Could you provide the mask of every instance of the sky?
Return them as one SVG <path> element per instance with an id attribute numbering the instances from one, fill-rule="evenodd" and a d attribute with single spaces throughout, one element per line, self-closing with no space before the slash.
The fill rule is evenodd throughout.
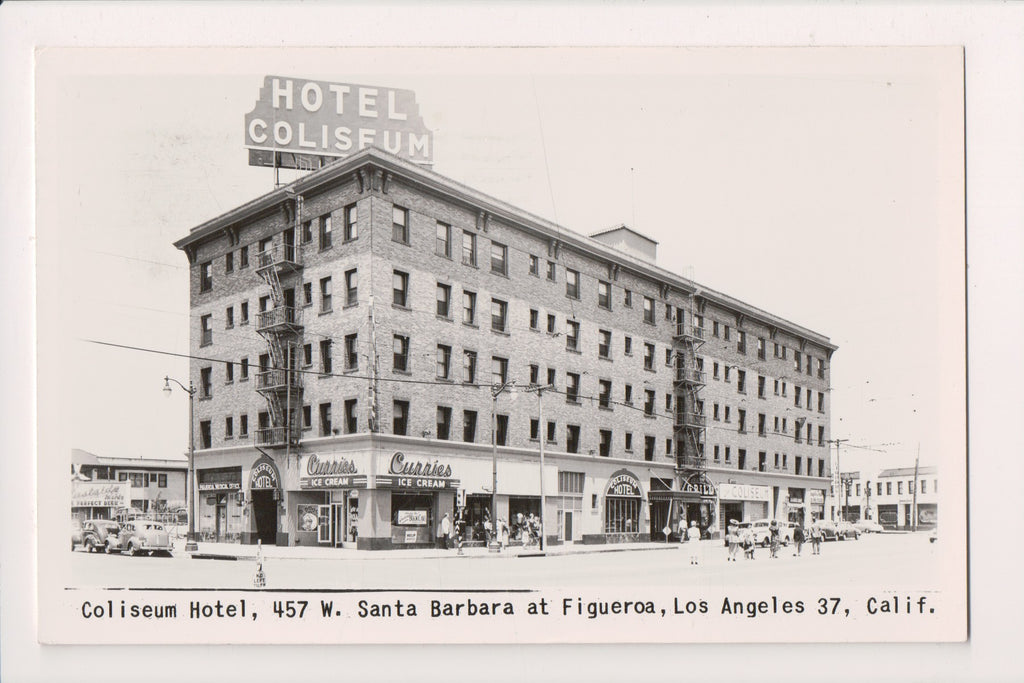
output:
<path id="1" fill-rule="evenodd" d="M 60 424 L 64 445 L 114 457 L 181 457 L 187 446 L 187 400 L 184 392 L 162 393 L 165 374 L 187 382 L 187 359 L 85 343 L 89 339 L 185 354 L 188 350 L 187 258 L 171 245 L 195 225 L 273 189 L 272 170 L 247 166 L 242 117 L 252 109 L 266 74 L 412 89 L 434 141 L 434 171 L 586 235 L 623 222 L 658 241 L 658 265 L 827 336 L 839 347 L 832 360 L 832 437 L 851 440 L 842 453 L 842 469 L 912 466 L 919 447 L 922 464 L 956 465 L 964 460 L 964 303 L 963 119 L 960 51 L 952 48 L 463 50 L 92 50 L 50 49 L 38 57 L 38 218 L 40 425 Z"/>

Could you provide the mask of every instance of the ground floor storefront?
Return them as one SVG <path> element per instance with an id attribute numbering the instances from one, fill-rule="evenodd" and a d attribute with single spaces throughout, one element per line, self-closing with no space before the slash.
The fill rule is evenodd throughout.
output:
<path id="1" fill-rule="evenodd" d="M 884 529 L 892 530 L 929 529 L 934 528 L 938 522 L 938 514 L 937 503 L 915 503 L 911 501 L 903 501 L 896 503 L 877 505 L 877 521 Z"/>

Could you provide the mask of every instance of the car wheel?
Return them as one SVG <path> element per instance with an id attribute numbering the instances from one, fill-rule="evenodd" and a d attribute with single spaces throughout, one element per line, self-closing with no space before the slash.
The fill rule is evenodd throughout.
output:
<path id="1" fill-rule="evenodd" d="M 129 542 L 127 549 L 128 555 L 132 557 L 136 556 L 137 553 L 134 542 Z"/>

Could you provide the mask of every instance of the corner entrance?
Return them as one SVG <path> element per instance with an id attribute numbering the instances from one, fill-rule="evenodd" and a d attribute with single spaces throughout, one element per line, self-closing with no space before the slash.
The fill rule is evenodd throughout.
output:
<path id="1" fill-rule="evenodd" d="M 256 538 L 264 544 L 276 544 L 277 530 L 277 504 L 274 498 L 274 490 L 264 489 L 262 490 L 252 490 L 252 504 L 256 530 Z"/>

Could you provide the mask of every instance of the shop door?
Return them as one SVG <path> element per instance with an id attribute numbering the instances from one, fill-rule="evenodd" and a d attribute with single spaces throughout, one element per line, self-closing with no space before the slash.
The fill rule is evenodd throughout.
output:
<path id="1" fill-rule="evenodd" d="M 573 511 L 564 511 L 563 516 L 564 541 L 570 544 L 573 540 Z"/>
<path id="2" fill-rule="evenodd" d="M 217 542 L 224 542 L 227 530 L 227 505 L 217 505 L 216 524 L 216 538 Z"/>
<path id="3" fill-rule="evenodd" d="M 332 512 L 331 516 L 332 522 L 332 542 L 335 547 L 341 547 L 346 539 L 346 506 L 342 503 L 332 504 Z"/>
<path id="4" fill-rule="evenodd" d="M 331 506 L 327 505 L 320 505 L 318 508 L 318 544 L 330 544 L 332 540 L 331 511 Z"/>
<path id="5" fill-rule="evenodd" d="M 252 489 L 253 507 L 256 529 L 256 536 L 264 544 L 276 544 L 277 522 L 277 503 L 274 499 L 274 491 L 270 489 Z"/>

